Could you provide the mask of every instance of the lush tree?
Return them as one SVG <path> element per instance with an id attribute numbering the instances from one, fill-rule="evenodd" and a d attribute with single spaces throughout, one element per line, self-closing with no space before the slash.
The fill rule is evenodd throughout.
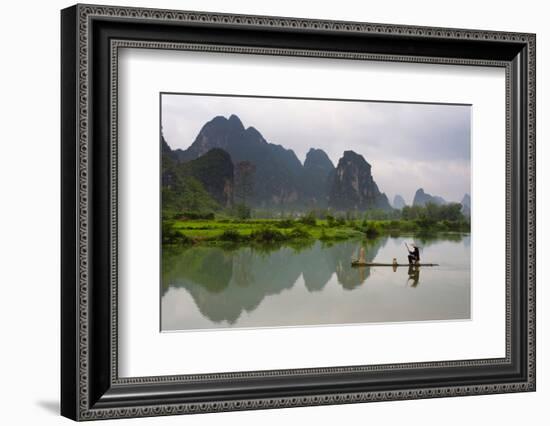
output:
<path id="1" fill-rule="evenodd" d="M 251 216 L 251 209 L 247 205 L 243 203 L 239 203 L 234 206 L 234 215 L 238 217 L 240 219 L 249 219 Z"/>
<path id="2" fill-rule="evenodd" d="M 462 207 L 460 203 L 451 203 L 440 205 L 432 203 L 428 203 L 424 206 L 406 206 L 402 209 L 401 216 L 403 220 L 418 220 L 427 226 L 432 222 L 445 221 L 454 221 L 456 222 L 465 221 L 466 219 L 462 212 Z"/>
<path id="3" fill-rule="evenodd" d="M 299 221 L 305 225 L 312 226 L 316 226 L 317 222 L 316 221 L 316 217 L 314 212 L 312 211 L 311 211 L 300 219 L 301 220 Z"/>

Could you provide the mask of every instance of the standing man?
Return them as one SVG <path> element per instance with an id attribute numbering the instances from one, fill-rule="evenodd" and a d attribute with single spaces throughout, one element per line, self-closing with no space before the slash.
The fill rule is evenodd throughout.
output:
<path id="1" fill-rule="evenodd" d="M 410 265 L 419 263 L 420 261 L 419 248 L 415 244 L 411 244 L 411 245 L 413 249 L 411 250 L 407 244 L 406 242 L 405 244 L 409 253 L 408 258 L 408 260 Z"/>

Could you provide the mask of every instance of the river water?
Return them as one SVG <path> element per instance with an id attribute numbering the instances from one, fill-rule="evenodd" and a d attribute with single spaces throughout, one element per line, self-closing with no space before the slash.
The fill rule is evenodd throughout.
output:
<path id="1" fill-rule="evenodd" d="M 470 290 L 470 234 L 445 234 L 430 238 L 385 236 L 369 241 L 351 240 L 330 244 L 317 241 L 306 247 L 284 247 L 265 249 L 242 247 L 229 250 L 202 246 L 180 249 L 164 249 L 162 261 L 161 310 L 161 329 L 165 331 L 211 329 L 221 328 L 301 326 L 362 323 L 469 319 L 471 310 Z M 408 262 L 404 242 L 420 245 L 421 261 L 440 264 L 435 267 L 358 267 L 351 267 L 351 260 L 357 257 L 361 246 L 365 249 L 367 261 L 391 262 L 394 257 L 401 263 Z"/>

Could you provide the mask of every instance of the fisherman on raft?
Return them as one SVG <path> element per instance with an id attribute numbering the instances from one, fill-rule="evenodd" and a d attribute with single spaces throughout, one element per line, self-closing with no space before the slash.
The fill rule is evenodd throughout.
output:
<path id="1" fill-rule="evenodd" d="M 415 244 L 411 244 L 411 245 L 413 249 L 411 250 L 407 244 L 406 242 L 405 244 L 409 253 L 408 258 L 409 265 L 416 264 L 418 264 L 420 261 L 419 248 Z"/>

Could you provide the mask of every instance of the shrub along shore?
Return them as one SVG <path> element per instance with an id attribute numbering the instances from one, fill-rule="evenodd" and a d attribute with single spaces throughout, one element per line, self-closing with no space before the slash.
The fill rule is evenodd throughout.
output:
<path id="1" fill-rule="evenodd" d="M 323 241 L 336 241 L 357 238 L 373 239 L 381 235 L 420 234 L 430 234 L 450 232 L 470 232 L 470 222 L 464 219 L 456 220 L 436 220 L 427 218 L 388 220 L 364 220 L 327 217 L 323 219 L 317 219 L 312 213 L 303 217 L 294 219 L 236 219 L 208 216 L 208 218 L 192 218 L 164 219 L 162 223 L 162 240 L 165 245 L 195 245 L 199 244 L 216 245 L 246 244 L 251 245 L 295 243 L 318 240 Z"/>

